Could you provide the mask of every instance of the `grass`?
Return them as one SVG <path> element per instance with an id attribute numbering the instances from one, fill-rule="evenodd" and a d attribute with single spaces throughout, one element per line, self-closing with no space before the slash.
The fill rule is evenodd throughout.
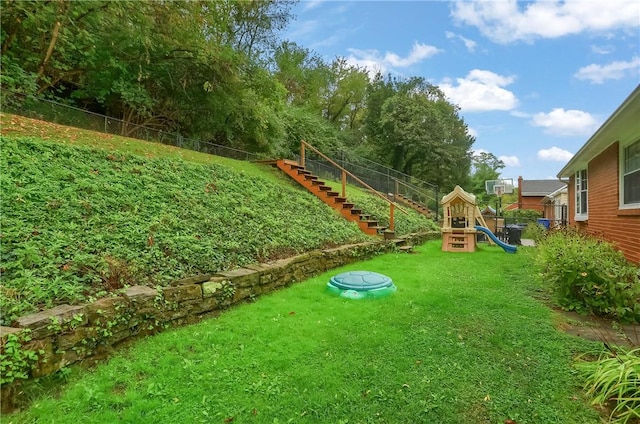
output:
<path id="1" fill-rule="evenodd" d="M 0 185 L 3 195 L 0 211 L 2 229 L 0 251 L 3 281 L 0 287 L 0 324 L 9 326 L 16 317 L 64 303 L 78 303 L 133 284 L 164 285 L 175 279 L 214 272 L 321 248 L 372 239 L 325 204 L 280 173 L 268 166 L 209 155 L 165 145 L 72 128 L 2 113 L 2 149 L 0 153 Z M 399 235 L 433 228 L 434 223 L 414 213 L 397 218 Z"/>
<path id="2" fill-rule="evenodd" d="M 169 422 L 210 423 L 502 423 L 512 419 L 518 423 L 600 423 L 597 412 L 588 406 L 579 387 L 582 383 L 571 368 L 573 355 L 594 345 L 558 332 L 552 324 L 552 312 L 530 296 L 536 285 L 532 279 L 531 250 L 522 247 L 516 255 L 506 255 L 499 247 L 482 246 L 473 254 L 441 252 L 438 240 L 417 248 L 417 254 L 389 254 L 332 271 L 227 311 L 220 316 L 189 327 L 170 330 L 130 346 L 89 372 L 73 369 L 58 396 L 38 395 L 29 409 L 6 418 L 12 423 L 110 423 L 117 422 L 146 423 Z M 375 300 L 353 301 L 330 296 L 324 290 L 329 277 L 341 272 L 360 268 L 391 276 L 399 290 L 391 297 Z"/>

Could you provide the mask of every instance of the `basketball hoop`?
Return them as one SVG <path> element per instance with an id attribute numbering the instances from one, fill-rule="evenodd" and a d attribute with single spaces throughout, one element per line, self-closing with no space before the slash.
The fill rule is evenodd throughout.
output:
<path id="1" fill-rule="evenodd" d="M 511 194 L 514 192 L 514 188 L 513 179 L 509 178 L 502 178 L 504 179 L 490 180 L 485 181 L 485 187 L 487 195 L 495 195 L 500 196 L 504 194 Z"/>

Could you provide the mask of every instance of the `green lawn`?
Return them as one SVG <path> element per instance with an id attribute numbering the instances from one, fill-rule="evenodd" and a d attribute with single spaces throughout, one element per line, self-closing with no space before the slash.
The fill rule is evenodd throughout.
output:
<path id="1" fill-rule="evenodd" d="M 594 345 L 555 330 L 552 312 L 531 296 L 536 287 L 530 249 L 524 248 L 509 256 L 497 247 L 481 246 L 478 252 L 471 254 L 441 252 L 439 240 L 420 246 L 415 254 L 391 254 L 337 269 L 225 312 L 219 317 L 139 341 L 89 372 L 73 369 L 58 398 L 36 396 L 29 410 L 5 418 L 6 422 L 73 423 L 385 423 L 503 423 L 510 418 L 518 423 L 600 423 L 599 415 L 587 405 L 580 388 L 581 382 L 571 367 L 574 355 L 592 349 Z M 370 270 L 390 276 L 398 287 L 396 295 L 383 299 L 353 301 L 330 296 L 324 289 L 330 276 L 348 270 Z"/>

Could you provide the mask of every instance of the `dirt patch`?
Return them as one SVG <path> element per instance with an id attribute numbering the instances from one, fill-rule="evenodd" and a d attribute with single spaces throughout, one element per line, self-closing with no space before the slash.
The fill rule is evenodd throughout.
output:
<path id="1" fill-rule="evenodd" d="M 601 317 L 581 315 L 575 312 L 556 310 L 559 318 L 556 324 L 557 328 L 565 332 L 588 340 L 599 341 L 612 345 L 616 345 L 628 347 L 640 346 L 640 325 L 621 325 L 617 321 Z"/>

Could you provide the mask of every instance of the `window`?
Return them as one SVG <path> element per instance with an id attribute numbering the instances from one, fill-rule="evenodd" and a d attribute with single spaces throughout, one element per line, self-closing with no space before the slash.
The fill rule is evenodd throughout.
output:
<path id="1" fill-rule="evenodd" d="M 623 151 L 622 176 L 622 195 L 623 205 L 640 204 L 640 140 L 639 140 L 628 146 L 624 147 Z"/>
<path id="2" fill-rule="evenodd" d="M 587 207 L 588 203 L 587 178 L 587 169 L 576 172 L 575 178 L 576 198 L 576 215 L 577 219 L 581 218 L 586 219 L 587 214 L 588 210 Z"/>

